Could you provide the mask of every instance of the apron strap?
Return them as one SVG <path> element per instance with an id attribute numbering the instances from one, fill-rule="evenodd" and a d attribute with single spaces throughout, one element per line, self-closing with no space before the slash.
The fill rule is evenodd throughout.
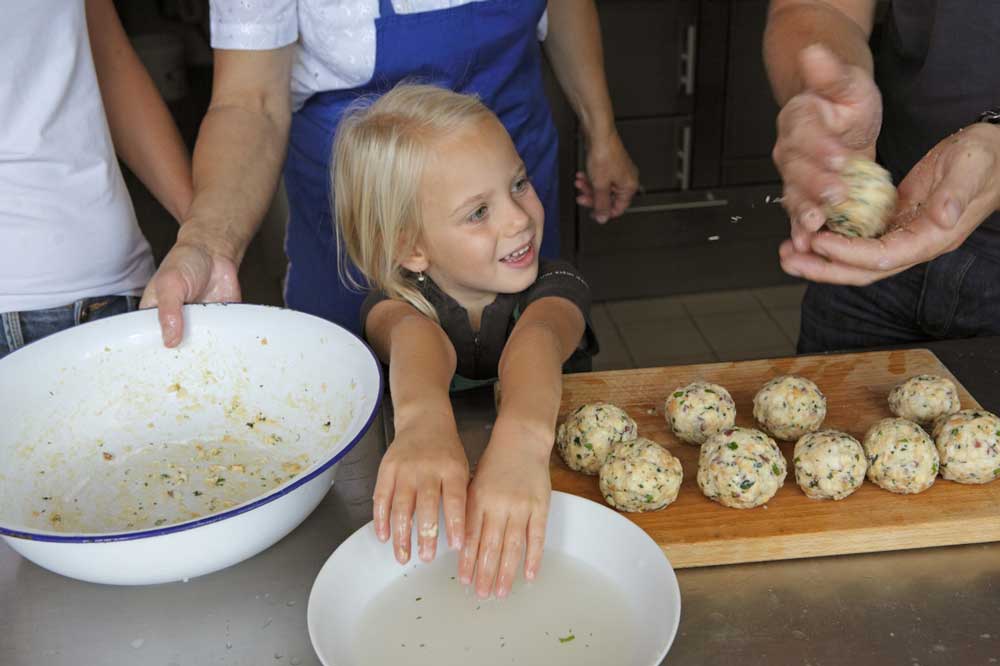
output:
<path id="1" fill-rule="evenodd" d="M 379 7 L 380 17 L 387 17 L 394 16 L 396 13 L 393 6 L 392 0 L 379 0 Z"/>

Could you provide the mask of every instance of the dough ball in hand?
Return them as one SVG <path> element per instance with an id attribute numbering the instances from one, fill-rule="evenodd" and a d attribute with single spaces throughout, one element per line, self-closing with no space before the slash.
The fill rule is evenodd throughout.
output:
<path id="1" fill-rule="evenodd" d="M 599 484 L 602 495 L 610 506 L 622 511 L 633 512 L 654 511 L 665 507 L 676 500 L 683 477 L 682 467 L 679 460 L 658 444 L 643 437 L 616 445 L 599 471 Z"/>
<path id="2" fill-rule="evenodd" d="M 992 413 L 982 410 L 964 410 L 940 417 L 935 424 L 934 439 L 940 461 L 940 471 L 943 478 L 960 483 L 971 484 L 982 484 L 1000 478 L 1000 419 Z"/>
<path id="3" fill-rule="evenodd" d="M 637 424 L 623 409 L 607 403 L 592 403 L 581 406 L 571 413 L 557 431 L 556 444 L 557 450 L 564 461 L 571 469 L 595 476 L 614 446 L 620 442 L 635 439 L 637 435 Z"/>
<path id="4" fill-rule="evenodd" d="M 887 418 L 879 421 L 869 429 L 864 439 L 863 445 L 869 464 L 867 475 L 872 482 L 889 491 L 902 494 L 915 494 L 930 488 L 936 479 L 939 467 L 939 456 L 932 440 L 922 428 L 914 422 L 900 418 Z"/>
<path id="5" fill-rule="evenodd" d="M 930 423 L 942 416 L 956 412 L 960 409 L 960 402 L 956 386 L 950 379 L 934 375 L 916 375 L 893 388 L 890 392 L 888 398 L 890 410 L 894 415 L 919 423 Z"/>
<path id="6" fill-rule="evenodd" d="M 794 448 L 793 459 L 796 481 L 805 494 L 812 499 L 825 499 L 840 500 L 850 495 L 862 485 L 867 469 L 867 460 L 861 444 L 853 437 L 845 433 L 833 430 L 824 430 L 805 434 L 799 439 Z"/>
<path id="7" fill-rule="evenodd" d="M 896 205 L 897 193 L 890 176 L 889 172 L 874 162 L 861 157 L 850 157 L 840 174 L 847 188 L 847 194 L 845 200 L 835 205 L 824 205 L 827 228 L 839 234 L 850 237 L 875 238 L 881 236 L 885 231 Z"/>
<path id="8" fill-rule="evenodd" d="M 783 484 L 787 473 L 786 462 L 774 440 L 755 429 L 737 427 L 722 431 L 710 437 L 701 447 L 697 480 L 699 487 L 707 497 L 727 507 L 743 509 L 759 506 L 769 501 Z"/>
<path id="9" fill-rule="evenodd" d="M 674 433 L 682 440 L 691 444 L 700 445 L 710 436 L 723 429 L 731 428 L 735 422 L 736 410 L 734 401 L 728 391 L 722 386 L 705 382 L 695 382 L 686 386 L 675 389 L 666 400 L 664 408 L 665 418 Z"/>
<path id="10" fill-rule="evenodd" d="M 819 429 L 826 415 L 826 398 L 815 383 L 807 379 L 794 376 L 781 376 L 768 381 L 754 397 L 754 418 L 771 434 L 778 439 L 794 441 L 805 434 Z"/>

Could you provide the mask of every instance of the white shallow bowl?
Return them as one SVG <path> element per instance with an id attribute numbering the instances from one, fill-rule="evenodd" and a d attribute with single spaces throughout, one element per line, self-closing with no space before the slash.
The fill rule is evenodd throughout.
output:
<path id="1" fill-rule="evenodd" d="M 346 329 L 311 315 L 266 306 L 217 304 L 185 307 L 185 341 L 176 349 L 163 348 L 155 311 L 142 311 L 101 320 L 52 335 L 0 359 L 0 533 L 14 550 L 41 566 L 67 576 L 97 583 L 147 584 L 181 580 L 219 570 L 261 552 L 291 531 L 319 504 L 333 482 L 336 464 L 358 441 L 372 422 L 383 390 L 380 366 L 369 348 Z"/>
<path id="2" fill-rule="evenodd" d="M 631 521 L 602 505 L 569 494 L 553 492 L 542 568 L 535 583 L 516 582 L 509 598 L 481 600 L 457 581 L 457 555 L 447 550 L 445 531 L 439 533 L 438 556 L 430 565 L 412 561 L 403 567 L 394 561 L 391 545 L 377 541 L 371 522 L 353 534 L 329 558 L 314 583 L 308 606 L 308 631 L 320 661 L 327 666 L 363 666 L 387 663 L 452 664 L 550 664 L 644 666 L 660 665 L 675 636 L 680 618 L 680 593 L 673 570 L 659 546 Z"/>

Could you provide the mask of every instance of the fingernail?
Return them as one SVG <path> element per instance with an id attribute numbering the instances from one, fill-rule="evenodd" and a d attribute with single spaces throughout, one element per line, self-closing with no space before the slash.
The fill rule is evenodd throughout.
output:
<path id="1" fill-rule="evenodd" d="M 595 218 L 598 223 L 603 224 L 607 222 L 608 220 L 608 216 L 606 215 L 597 215 Z"/>
<path id="2" fill-rule="evenodd" d="M 466 575 L 462 575 L 461 577 L 460 575 L 460 581 L 463 585 L 467 585 L 471 584 L 471 576 Z"/>
<path id="3" fill-rule="evenodd" d="M 462 543 L 461 538 L 457 536 L 453 536 L 449 541 L 449 545 L 450 549 L 456 551 L 462 549 Z"/>
<path id="4" fill-rule="evenodd" d="M 961 215 L 961 208 L 957 201 L 953 199 L 949 199 L 945 205 L 946 218 L 949 225 L 953 227 L 956 225 Z"/>
<path id="5" fill-rule="evenodd" d="M 528 569 L 525 573 L 525 578 L 528 580 L 534 580 L 535 576 L 535 571 L 532 569 Z"/>

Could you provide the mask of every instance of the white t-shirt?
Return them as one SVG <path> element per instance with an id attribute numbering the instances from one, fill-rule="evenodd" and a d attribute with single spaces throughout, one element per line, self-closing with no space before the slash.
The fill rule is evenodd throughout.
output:
<path id="1" fill-rule="evenodd" d="M 150 247 L 139 230 L 113 148 L 96 77 L 86 26 L 84 0 L 4 0 L 0 30 L 0 243 L 0 312 L 42 309 L 67 304 L 85 297 L 118 294 L 138 294 L 151 276 L 154 268 Z"/>
<path id="2" fill-rule="evenodd" d="M 311 95 L 317 92 L 355 88 L 368 82 L 374 73 L 376 50 L 375 20 L 379 15 L 379 0 L 210 0 L 211 20 L 211 39 L 213 48 L 240 50 L 268 50 L 282 47 L 299 40 L 299 46 L 292 72 L 292 97 L 294 110 L 300 108 Z M 412 14 L 490 0 L 392 0 L 394 10 L 400 14 Z M 547 11 L 539 22 L 537 31 L 539 40 L 544 40 L 547 29 Z"/>

